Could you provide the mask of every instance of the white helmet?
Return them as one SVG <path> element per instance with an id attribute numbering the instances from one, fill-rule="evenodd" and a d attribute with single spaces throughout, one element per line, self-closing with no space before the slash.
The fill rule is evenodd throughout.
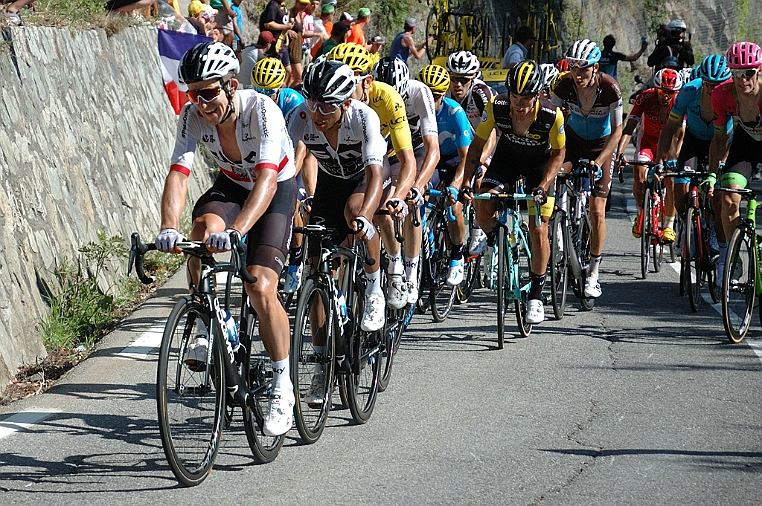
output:
<path id="1" fill-rule="evenodd" d="M 232 49 L 223 43 L 215 42 L 204 42 L 196 45 L 187 51 L 182 57 L 178 67 L 178 76 L 181 83 L 188 84 L 213 79 L 222 79 L 229 75 L 238 73 L 240 68 L 239 62 Z"/>
<path id="2" fill-rule="evenodd" d="M 677 32 L 679 33 L 687 31 L 687 25 L 680 19 L 674 19 L 668 23 L 667 28 L 673 33 Z"/>
<path id="3" fill-rule="evenodd" d="M 388 56 L 379 60 L 372 69 L 372 73 L 374 80 L 380 81 L 391 86 L 405 99 L 408 91 L 409 71 L 407 64 L 400 59 L 392 56 Z"/>
<path id="4" fill-rule="evenodd" d="M 455 74 L 474 75 L 479 71 L 480 63 L 477 56 L 469 51 L 459 51 L 450 55 L 447 60 L 445 66 L 448 71 Z"/>
<path id="5" fill-rule="evenodd" d="M 549 90 L 551 84 L 559 73 L 559 71 L 555 65 L 549 63 L 540 64 L 540 69 L 542 73 L 543 82 L 545 90 Z"/>
<path id="6" fill-rule="evenodd" d="M 601 57 L 601 50 L 597 46 L 595 42 L 588 39 L 583 39 L 574 42 L 567 52 L 566 58 L 570 65 L 576 65 L 586 67 L 593 65 L 599 61 Z"/>

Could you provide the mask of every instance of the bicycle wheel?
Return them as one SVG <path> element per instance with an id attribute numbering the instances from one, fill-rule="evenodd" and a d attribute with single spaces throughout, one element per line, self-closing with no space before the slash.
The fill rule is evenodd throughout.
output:
<path id="1" fill-rule="evenodd" d="M 433 39 L 435 40 L 435 44 L 433 48 L 428 44 L 426 46 L 426 52 L 430 62 L 438 55 L 439 47 L 439 41 L 440 21 L 438 18 L 436 9 L 431 9 L 428 14 L 426 24 L 426 41 Z"/>
<path id="2" fill-rule="evenodd" d="M 467 303 L 473 291 L 477 286 L 480 275 L 481 255 L 476 255 L 464 260 L 464 279 L 462 283 L 456 287 L 456 300 L 461 304 Z"/>
<path id="3" fill-rule="evenodd" d="M 216 325 L 210 325 L 209 309 L 196 298 L 187 295 L 177 303 L 168 318 L 162 341 L 157 371 L 157 409 L 162 445 L 172 472 L 181 483 L 187 486 L 196 486 L 207 477 L 213 466 L 219 447 L 225 419 L 225 376 L 220 367 L 225 359 L 220 346 L 214 346 L 208 352 L 209 335 L 206 329 L 213 328 L 213 343 L 221 339 Z M 205 347 L 198 339 L 207 339 Z"/>
<path id="4" fill-rule="evenodd" d="M 497 277 L 496 281 L 497 293 L 497 330 L 498 338 L 497 349 L 503 349 L 505 338 L 505 315 L 508 295 L 507 288 L 509 272 L 507 256 L 510 250 L 506 237 L 506 232 L 504 226 L 499 226 L 495 241 L 495 248 L 497 252 Z"/>
<path id="5" fill-rule="evenodd" d="M 262 429 L 264 424 L 264 414 L 267 410 L 272 380 L 271 360 L 258 333 L 257 316 L 246 299 L 246 307 L 242 311 L 246 327 L 246 341 L 242 341 L 242 349 L 244 356 L 240 372 L 244 378 L 248 378 L 248 386 L 250 398 L 248 405 L 248 409 L 244 410 L 244 426 L 247 439 L 255 461 L 261 464 L 272 462 L 278 455 L 285 440 L 285 435 L 272 437 L 265 435 Z"/>
<path id="6" fill-rule="evenodd" d="M 446 223 L 441 215 L 432 219 L 431 223 L 435 234 L 435 250 L 432 255 L 431 261 L 432 271 L 432 287 L 430 291 L 430 304 L 433 320 L 438 323 L 445 321 L 451 310 L 455 299 L 455 287 L 448 285 L 446 281 L 449 272 L 450 254 L 447 236 Z"/>
<path id="7" fill-rule="evenodd" d="M 517 238 L 517 243 L 512 249 L 511 253 L 514 261 L 513 280 L 511 288 L 516 287 L 527 287 L 526 291 L 522 288 L 519 298 L 515 300 L 515 306 L 516 318 L 520 334 L 524 337 L 528 337 L 531 333 L 533 326 L 526 321 L 526 316 L 528 301 L 528 286 L 531 282 L 530 271 L 530 261 L 528 245 L 527 243 Z M 521 223 L 521 227 L 524 233 L 524 238 L 528 240 L 529 236 L 529 232 L 528 227 L 525 223 Z"/>
<path id="8" fill-rule="evenodd" d="M 751 323 L 755 294 L 755 277 L 756 271 L 753 238 L 743 225 L 735 229 L 728 244 L 727 256 L 723 275 L 722 290 L 722 305 L 723 323 L 729 340 L 733 343 L 740 343 L 744 338 Z"/>
<path id="9" fill-rule="evenodd" d="M 331 318 L 329 294 L 317 283 L 316 278 L 310 277 L 305 282 L 298 301 L 291 342 L 290 364 L 292 380 L 297 401 L 294 410 L 295 425 L 303 442 L 309 444 L 316 442 L 322 434 L 331 406 L 331 388 L 334 364 L 334 335 L 339 329 L 335 318 Z M 317 342 L 323 343 L 321 348 L 316 351 Z"/>
<path id="10" fill-rule="evenodd" d="M 588 208 L 583 207 L 579 222 L 580 229 L 579 234 L 579 241 L 578 250 L 579 260 L 583 273 L 579 288 L 579 294 L 581 306 L 583 310 L 588 311 L 593 309 L 595 304 L 595 298 L 585 296 L 584 289 L 590 262 L 591 225 Z"/>
<path id="11" fill-rule="evenodd" d="M 566 235 L 564 228 L 566 224 L 564 211 L 560 211 L 555 213 L 549 224 L 550 228 L 550 234 L 551 250 L 549 270 L 550 270 L 550 289 L 554 315 L 557 320 L 562 319 L 564 315 L 568 285 L 568 276 L 569 266 L 568 255 L 565 242 Z"/>
<path id="12" fill-rule="evenodd" d="M 694 208 L 689 208 L 687 214 L 684 226 L 685 228 L 685 239 L 683 245 L 683 255 L 686 268 L 684 275 L 684 282 L 692 311 L 697 312 L 699 308 L 701 296 L 700 295 L 702 280 L 702 245 L 700 215 L 696 213 Z"/>
<path id="13" fill-rule="evenodd" d="M 653 230 L 652 255 L 653 263 L 655 272 L 660 272 L 661 266 L 663 261 L 664 249 L 664 243 L 662 238 L 657 235 L 657 230 Z M 664 193 L 662 189 L 660 191 L 658 203 L 654 203 L 653 209 L 655 212 L 654 222 L 659 231 L 663 231 L 665 227 L 664 198 Z"/>
<path id="14" fill-rule="evenodd" d="M 360 329 L 360 318 L 356 318 L 353 323 L 352 334 L 347 340 L 347 356 L 351 369 L 345 376 L 345 381 L 348 405 L 354 421 L 358 424 L 366 423 L 369 419 L 374 408 L 378 392 L 378 380 L 380 369 L 380 357 L 383 335 L 383 329 L 375 332 L 365 332 Z M 363 292 L 357 284 L 355 290 L 354 302 L 355 310 L 352 314 L 363 315 Z"/>
<path id="15" fill-rule="evenodd" d="M 643 280 L 647 278 L 650 259 L 651 243 L 653 230 L 652 229 L 652 210 L 653 200 L 650 188 L 645 189 L 641 215 L 642 219 L 640 230 L 641 252 L 641 272 Z"/>

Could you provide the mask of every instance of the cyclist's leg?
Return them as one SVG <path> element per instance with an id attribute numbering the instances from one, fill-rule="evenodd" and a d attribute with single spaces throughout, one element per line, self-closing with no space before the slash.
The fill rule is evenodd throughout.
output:
<path id="1" fill-rule="evenodd" d="M 418 213 L 419 211 L 415 206 L 411 204 L 404 225 L 405 248 L 404 255 L 405 281 L 408 290 L 407 301 L 410 304 L 414 304 L 418 299 L 419 288 L 418 285 L 418 266 L 422 242 L 422 235 L 419 215 L 419 225 L 414 227 L 413 218 L 413 213 Z M 418 179 L 420 175 L 420 170 L 425 159 L 425 153 L 420 153 L 416 150 L 417 182 L 413 185 L 423 193 L 429 187 L 430 181 L 422 181 Z M 433 173 L 437 174 L 436 169 Z"/>
<path id="2" fill-rule="evenodd" d="M 389 261 L 387 273 L 388 277 L 388 292 L 389 298 L 386 303 L 397 310 L 403 306 L 407 299 L 406 289 L 403 278 L 404 266 L 401 256 L 401 245 L 395 238 L 393 218 L 387 214 L 380 214 L 373 217 L 373 223 L 378 227 Z M 387 167 L 389 160 L 385 159 L 384 164 L 391 176 L 391 184 L 382 199 L 379 208 L 386 209 L 387 195 L 392 195 L 396 188 L 396 179 L 399 173 L 400 166 L 399 161 L 395 158 L 392 166 Z"/>

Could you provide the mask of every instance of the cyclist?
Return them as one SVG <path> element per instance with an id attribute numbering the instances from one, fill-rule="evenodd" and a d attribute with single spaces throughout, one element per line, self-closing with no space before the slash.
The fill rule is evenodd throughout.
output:
<path id="1" fill-rule="evenodd" d="M 434 101 L 431 90 L 424 84 L 419 81 L 409 79 L 409 69 L 403 61 L 397 58 L 384 57 L 373 68 L 373 79 L 391 85 L 404 100 L 407 117 L 410 128 L 416 163 L 417 172 L 409 196 L 413 203 L 412 211 L 417 213 L 417 208 L 424 204 L 422 189 L 426 188 L 440 158 L 439 139 Z M 422 239 L 420 227 L 413 227 L 412 213 L 407 218 L 404 225 L 405 251 L 404 265 L 407 290 L 407 304 L 414 304 L 418 299 L 419 290 L 417 273 Z M 401 167 L 399 160 L 394 156 L 390 159 L 392 174 L 395 179 Z"/>
<path id="2" fill-rule="evenodd" d="M 311 204 L 310 222 L 339 230 L 342 238 L 354 231 L 367 242 L 369 255 L 376 261 L 371 265 L 364 265 L 367 280 L 364 312 L 360 329 L 371 332 L 383 328 L 385 321 L 385 304 L 380 275 L 380 240 L 371 221 L 384 192 L 384 184 L 390 177 L 388 165 L 384 164 L 386 149 L 378 117 L 371 109 L 351 97 L 355 89 L 355 80 L 353 70 L 341 62 L 319 58 L 305 70 L 303 88 L 307 100 L 289 113 L 286 120 L 290 137 L 296 147 L 297 158 L 307 150 L 317 159 L 319 169 Z"/>
<path id="3" fill-rule="evenodd" d="M 388 155 L 395 155 L 400 165 L 394 184 L 389 193 L 390 197 L 383 206 L 390 213 L 404 218 L 407 210 L 403 202 L 412 186 L 416 172 L 416 161 L 404 102 L 401 96 L 388 84 L 372 80 L 372 58 L 368 50 L 359 45 L 351 43 L 343 43 L 338 45 L 327 54 L 327 58 L 345 63 L 353 70 L 357 79 L 357 85 L 353 98 L 366 104 L 377 113 L 381 122 L 381 132 L 389 142 Z M 379 226 L 386 251 L 390 259 L 388 275 L 388 303 L 390 307 L 397 309 L 404 307 L 408 299 L 407 287 L 403 276 L 405 271 L 401 256 L 401 248 L 394 236 L 393 224 L 390 217 L 377 215 L 373 221 Z"/>
<path id="4" fill-rule="evenodd" d="M 614 161 L 614 153 L 621 135 L 623 117 L 621 92 L 615 78 L 597 71 L 601 52 L 594 41 L 583 39 L 574 42 L 567 52 L 566 59 L 571 70 L 557 85 L 551 95 L 552 102 L 559 107 L 568 107 L 569 111 L 566 121 L 566 135 L 568 139 L 564 168 L 567 172 L 580 159 L 588 159 L 598 167 L 603 176 L 596 180 L 590 201 L 591 235 L 590 255 L 591 260 L 584 292 L 586 297 L 596 298 L 601 295 L 598 272 L 606 234 L 605 212 L 610 206 L 609 199 Z"/>
<path id="5" fill-rule="evenodd" d="M 541 224 L 536 227 L 534 218 L 529 220 L 532 255 L 530 272 L 531 284 L 528 299 L 526 319 L 528 323 L 538 324 L 544 321 L 544 307 L 541 294 L 546 278 L 546 271 L 550 255 L 547 224 L 554 208 L 554 181 L 564 161 L 565 148 L 564 119 L 560 109 L 541 95 L 544 86 L 543 73 L 537 63 L 531 60 L 524 60 L 513 67 L 508 73 L 506 80 L 507 92 L 491 99 L 487 107 L 485 120 L 478 127 L 475 140 L 469 149 L 462 192 L 468 200 L 471 189 L 468 181 L 479 165 L 479 160 L 490 132 L 497 129 L 500 134 L 495 152 L 495 161 L 487 171 L 480 190 L 495 193 L 509 191 L 510 186 L 523 176 L 536 201 L 542 205 L 540 210 Z M 493 201 L 474 201 L 479 222 L 491 230 L 495 227 L 497 206 Z M 529 206 L 529 216 L 537 215 L 535 206 Z"/>
<path id="6" fill-rule="evenodd" d="M 446 96 L 454 100 L 463 108 L 474 131 L 482 120 L 482 116 L 489 100 L 495 95 L 494 91 L 483 81 L 479 77 L 480 63 L 477 56 L 469 51 L 459 51 L 450 55 L 447 60 L 445 66 L 450 75 L 450 86 Z M 483 251 L 486 245 L 486 235 L 476 222 L 472 227 L 468 249 L 469 255 L 478 255 Z M 482 163 L 484 167 L 476 173 L 476 178 L 480 181 L 484 170 L 489 166 L 496 142 L 496 133 L 491 133 L 484 151 Z"/>
<path id="7" fill-rule="evenodd" d="M 723 55 L 709 55 L 703 59 L 698 71 L 698 77 L 683 85 L 671 110 L 668 122 L 661 131 L 655 159 L 659 161 L 668 159 L 668 153 L 682 127 L 684 134 L 677 162 L 677 167 L 697 171 L 702 158 L 708 157 L 710 144 L 714 134 L 713 112 L 711 102 L 712 93 L 717 85 L 729 79 L 731 75 Z M 689 178 L 674 178 L 674 201 L 677 212 L 684 213 L 686 208 Z M 717 225 L 715 232 L 721 249 L 727 247 L 722 227 Z M 732 119 L 728 119 L 726 131 L 732 128 Z M 721 204 L 717 200 L 715 209 L 720 209 Z M 719 219 L 719 212 L 715 218 Z"/>
<path id="8" fill-rule="evenodd" d="M 265 416 L 263 432 L 271 436 L 285 434 L 291 427 L 294 397 L 289 371 L 289 319 L 278 298 L 278 278 L 285 261 L 296 199 L 294 154 L 281 113 L 272 101 L 252 90 L 237 90 L 238 82 L 233 76 L 239 71 L 239 62 L 231 48 L 221 43 L 199 43 L 185 53 L 180 62 L 178 72 L 180 81 L 188 86 L 188 102 L 181 111 L 174 150 L 161 201 L 161 230 L 156 240 L 159 251 L 181 253 L 175 244 L 183 238 L 178 230 L 187 192 L 187 180 L 192 167 L 197 143 L 202 141 L 221 168 L 213 186 L 195 202 L 191 240 L 205 241 L 212 253 L 231 249 L 230 233 L 248 234 L 246 255 L 249 273 L 257 277 L 257 283 L 244 285 L 252 306 L 259 316 L 261 336 L 272 361 L 273 387 Z M 199 282 L 200 260 L 190 259 L 188 263 L 191 289 Z M 204 337 L 196 344 L 202 349 L 209 345 Z"/>
<path id="9" fill-rule="evenodd" d="M 619 164 L 624 166 L 628 163 L 624 154 L 625 149 L 629 142 L 636 127 L 640 124 L 637 141 L 635 159 L 633 163 L 633 192 L 638 208 L 638 215 L 632 227 L 632 233 L 635 238 L 640 238 L 640 219 L 648 172 L 647 168 L 638 163 L 660 161 L 657 155 L 660 133 L 666 124 L 677 95 L 682 86 L 682 78 L 679 72 L 668 68 L 657 71 L 654 77 L 654 87 L 646 90 L 639 94 L 622 133 L 617 150 Z M 669 177 L 665 182 L 665 186 L 667 195 L 665 201 L 666 212 L 665 227 L 663 231 L 663 239 L 668 242 L 672 242 L 677 238 L 674 231 L 675 209 L 672 188 L 672 181 Z M 668 152 L 674 154 L 675 150 L 670 144 Z"/>
<path id="10" fill-rule="evenodd" d="M 257 92 L 271 97 L 279 107 L 284 117 L 294 108 L 304 101 L 304 97 L 294 89 L 284 87 L 287 75 L 286 70 L 281 61 L 276 58 L 269 57 L 261 60 L 256 63 L 250 76 L 251 82 Z M 301 283 L 302 271 L 302 234 L 292 234 L 288 257 L 289 262 L 284 284 L 284 292 L 293 293 L 297 291 Z M 297 197 L 299 202 L 306 196 L 300 170 L 297 174 L 296 179 L 299 191 Z M 295 212 L 294 221 L 294 226 L 299 227 L 303 225 L 301 214 Z M 310 162 L 315 165 L 313 157 L 304 162 Z M 298 167 L 303 167 L 303 163 L 297 163 Z"/>
<path id="11" fill-rule="evenodd" d="M 709 151 L 709 184 L 713 185 L 721 160 L 727 156 L 725 166 L 721 174 L 721 186 L 731 188 L 745 188 L 752 175 L 752 171 L 757 164 L 762 162 L 762 90 L 759 74 L 762 63 L 762 48 L 753 42 L 739 42 L 731 46 L 725 55 L 732 79 L 715 87 L 712 93 L 712 107 L 714 114 L 714 134 Z M 740 195 L 723 192 L 721 199 L 721 218 L 725 237 L 729 238 L 739 219 Z M 725 251 L 721 251 L 717 270 L 718 278 L 722 278 L 725 260 Z M 732 142 L 727 131 L 727 121 L 732 118 L 733 125 Z"/>
<path id="12" fill-rule="evenodd" d="M 473 139 L 473 131 L 463 108 L 453 100 L 444 96 L 450 85 L 450 78 L 446 69 L 438 65 L 427 65 L 419 71 L 417 78 L 431 90 L 434 100 L 439 138 L 440 159 L 428 185 L 433 188 L 447 188 L 452 197 L 450 203 L 456 220 L 447 224 L 451 243 L 449 272 L 446 281 L 450 286 L 456 286 L 463 281 L 463 241 L 465 234 L 465 223 L 461 204 L 455 198 L 462 183 L 467 151 Z"/>

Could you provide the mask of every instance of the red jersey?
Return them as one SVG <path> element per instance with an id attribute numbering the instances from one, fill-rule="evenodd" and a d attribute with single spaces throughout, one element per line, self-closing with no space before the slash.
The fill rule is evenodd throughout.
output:
<path id="1" fill-rule="evenodd" d="M 658 138 L 669 117 L 670 110 L 674 104 L 677 94 L 674 95 L 667 106 L 663 121 L 660 120 L 660 106 L 658 100 L 658 94 L 656 89 L 652 88 L 644 91 L 638 96 L 628 118 L 641 120 L 641 129 L 644 136 Z"/>

